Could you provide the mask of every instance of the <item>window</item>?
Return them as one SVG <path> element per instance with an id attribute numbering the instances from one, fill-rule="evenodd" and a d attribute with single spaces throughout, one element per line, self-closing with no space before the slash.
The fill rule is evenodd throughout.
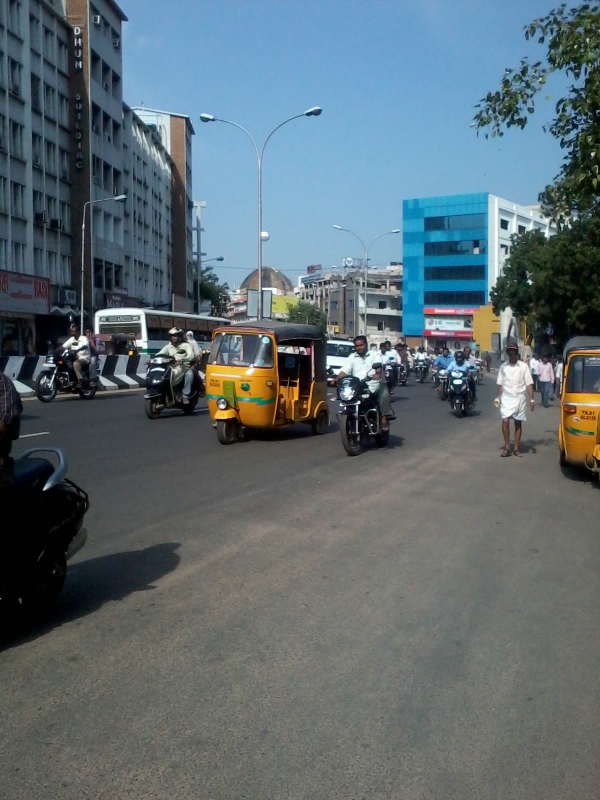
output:
<path id="1" fill-rule="evenodd" d="M 23 157 L 23 126 L 12 120 L 11 119 L 9 124 L 10 146 L 11 155 L 21 158 Z"/>
<path id="2" fill-rule="evenodd" d="M 8 27 L 15 35 L 21 36 L 21 4 L 19 0 L 8 0 Z"/>
<path id="3" fill-rule="evenodd" d="M 0 237 L 0 268 L 7 268 L 7 261 L 8 243 L 6 239 Z"/>
<path id="4" fill-rule="evenodd" d="M 49 278 L 51 283 L 58 284 L 57 259 L 57 254 L 52 251 L 47 251 L 47 275 Z"/>
<path id="5" fill-rule="evenodd" d="M 44 253 L 43 249 L 34 246 L 34 256 L 33 260 L 34 264 L 34 275 L 41 276 L 45 276 L 44 263 Z"/>
<path id="6" fill-rule="evenodd" d="M 509 230 L 509 221 L 506 219 L 502 219 L 501 217 L 500 222 L 500 228 L 503 230 Z"/>
<path id="7" fill-rule="evenodd" d="M 55 89 L 51 87 L 47 84 L 44 84 L 44 111 L 46 115 L 55 118 L 56 116 L 56 94 Z"/>
<path id="8" fill-rule="evenodd" d="M 0 150 L 5 150 L 6 148 L 5 140 L 6 124 L 6 117 L 0 114 Z"/>
<path id="9" fill-rule="evenodd" d="M 11 250 L 12 268 L 15 272 L 22 273 L 24 272 L 24 259 L 25 245 L 18 242 L 12 242 Z"/>
<path id="10" fill-rule="evenodd" d="M 483 212 L 482 214 L 470 214 L 449 216 L 429 217 L 424 217 L 424 231 L 456 230 L 474 228 L 483 228 L 487 227 L 486 216 Z"/>
<path id="11" fill-rule="evenodd" d="M 458 266 L 456 267 L 425 267 L 424 274 L 425 281 L 436 280 L 485 280 L 485 266 Z"/>
<path id="12" fill-rule="evenodd" d="M 33 210 L 35 214 L 44 213 L 45 209 L 44 195 L 42 191 L 34 190 L 33 193 Z"/>
<path id="13" fill-rule="evenodd" d="M 67 128 L 69 125 L 69 101 L 67 97 L 61 94 L 58 95 L 59 113 L 59 123 Z"/>
<path id="14" fill-rule="evenodd" d="M 381 321 L 377 323 L 377 327 L 378 331 L 384 331 L 384 323 L 385 322 Z"/>
<path id="15" fill-rule="evenodd" d="M 68 45 L 64 42 L 59 39 L 58 42 L 58 53 L 57 64 L 59 69 L 67 74 L 69 70 L 68 65 Z"/>
<path id="16" fill-rule="evenodd" d="M 8 65 L 9 91 L 17 96 L 21 96 L 21 66 L 18 62 L 11 58 L 8 58 Z"/>
<path id="17" fill-rule="evenodd" d="M 518 234 L 521 235 L 525 233 L 526 231 L 526 227 L 522 225 L 518 225 Z"/>
<path id="18" fill-rule="evenodd" d="M 478 255 L 486 252 L 486 240 L 466 240 L 455 242 L 432 242 L 424 244 L 424 256 L 444 256 L 467 255 Z"/>
<path id="19" fill-rule="evenodd" d="M 7 182 L 5 177 L 0 177 L 0 212 L 6 213 L 7 209 L 6 192 Z"/>
<path id="20" fill-rule="evenodd" d="M 505 244 L 501 244 L 500 247 L 501 252 L 505 257 L 508 256 L 509 250 L 509 245 Z"/>
<path id="21" fill-rule="evenodd" d="M 269 368 L 273 367 L 273 351 L 270 337 L 253 334 L 220 333 L 215 338 L 212 345 L 209 359 L 210 363 L 224 365 L 264 367 Z"/>
<path id="22" fill-rule="evenodd" d="M 32 136 L 32 150 L 33 164 L 37 167 L 41 167 L 43 150 L 42 147 L 42 139 L 40 135 L 34 133 Z"/>
<path id="23" fill-rule="evenodd" d="M 342 343 L 337 343 L 329 341 L 326 345 L 326 356 L 336 356 L 340 358 L 347 358 L 355 350 L 353 343 L 344 344 Z"/>
<path id="24" fill-rule="evenodd" d="M 45 141 L 45 162 L 46 170 L 51 173 L 56 174 L 57 167 L 56 160 L 56 146 L 53 142 Z"/>
<path id="25" fill-rule="evenodd" d="M 70 232 L 71 228 L 71 217 L 70 206 L 67 202 L 61 201 L 60 204 L 60 218 L 62 222 L 63 228 L 66 232 Z"/>
<path id="26" fill-rule="evenodd" d="M 61 178 L 64 180 L 68 180 L 69 176 L 70 160 L 69 156 L 69 152 L 59 147 L 59 158 L 60 162 Z"/>
<path id="27" fill-rule="evenodd" d="M 24 217 L 23 195 L 24 185 L 11 181 L 10 185 L 11 199 L 11 215 L 19 217 Z"/>
<path id="28" fill-rule="evenodd" d="M 47 201 L 48 217 L 51 219 L 57 219 L 57 199 L 51 196 L 47 196 Z"/>
<path id="29" fill-rule="evenodd" d="M 40 23 L 38 19 L 34 16 L 30 14 L 30 41 L 31 45 L 36 52 L 41 52 L 40 31 Z"/>
<path id="30" fill-rule="evenodd" d="M 70 256 L 65 255 L 61 255 L 60 274 L 60 282 L 64 285 L 69 286 L 71 283 L 71 260 Z"/>
<path id="31" fill-rule="evenodd" d="M 574 356 L 568 364 L 566 393 L 596 393 L 600 394 L 600 356 Z"/>
<path id="32" fill-rule="evenodd" d="M 45 58 L 49 61 L 54 64 L 56 60 L 55 53 L 55 41 L 53 32 L 49 29 L 43 26 L 43 53 Z"/>
<path id="33" fill-rule="evenodd" d="M 429 305 L 474 306 L 485 305 L 486 299 L 486 292 L 482 291 L 424 291 L 424 304 Z"/>
<path id="34" fill-rule="evenodd" d="M 387 308 L 387 302 L 384 300 L 380 300 L 379 299 L 378 304 L 379 309 L 383 309 Z"/>
<path id="35" fill-rule="evenodd" d="M 40 78 L 32 73 L 31 76 L 31 104 L 33 110 L 38 112 L 42 110 L 41 99 L 41 82 Z"/>

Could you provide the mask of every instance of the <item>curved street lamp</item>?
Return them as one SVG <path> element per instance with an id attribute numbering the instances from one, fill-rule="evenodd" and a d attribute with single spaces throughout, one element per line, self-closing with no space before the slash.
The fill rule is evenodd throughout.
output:
<path id="1" fill-rule="evenodd" d="M 365 308 L 364 335 L 367 336 L 367 303 L 368 281 L 368 271 L 369 251 L 373 243 L 384 236 L 401 233 L 400 229 L 392 229 L 394 230 L 384 232 L 374 237 L 368 245 L 365 245 L 364 241 L 354 232 L 339 225 L 332 225 L 337 230 L 347 232 L 356 238 L 362 246 L 365 254 L 365 279 L 364 302 Z"/>
<path id="2" fill-rule="evenodd" d="M 262 234 L 262 165 L 265 148 L 274 133 L 287 123 L 302 117 L 318 117 L 322 112 L 322 108 L 316 106 L 308 109 L 306 111 L 288 118 L 278 125 L 269 133 L 260 149 L 251 133 L 244 127 L 236 122 L 216 117 L 210 114 L 204 113 L 200 114 L 200 120 L 205 123 L 212 122 L 220 122 L 234 126 L 244 132 L 250 139 L 254 147 L 257 159 L 257 191 L 258 225 L 257 237 L 258 251 L 258 320 L 263 319 L 262 277 L 263 279 L 262 250 L 263 241 Z"/>

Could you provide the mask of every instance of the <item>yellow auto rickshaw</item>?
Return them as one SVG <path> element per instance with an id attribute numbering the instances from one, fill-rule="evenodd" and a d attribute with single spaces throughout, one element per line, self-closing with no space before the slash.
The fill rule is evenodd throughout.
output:
<path id="1" fill-rule="evenodd" d="M 218 439 L 223 444 L 231 444 L 238 438 L 243 428 L 271 428 L 301 422 L 311 424 L 314 435 L 322 435 L 329 424 L 329 413 L 327 401 L 326 342 L 323 332 L 317 326 L 270 321 L 223 327 L 215 330 L 206 370 L 206 384 L 209 412 L 216 425 Z"/>
<path id="2" fill-rule="evenodd" d="M 559 427 L 560 464 L 565 465 L 584 466 L 597 475 L 600 475 L 600 337 L 575 337 L 567 342 L 563 354 L 564 362 L 561 392 L 561 413 Z"/>

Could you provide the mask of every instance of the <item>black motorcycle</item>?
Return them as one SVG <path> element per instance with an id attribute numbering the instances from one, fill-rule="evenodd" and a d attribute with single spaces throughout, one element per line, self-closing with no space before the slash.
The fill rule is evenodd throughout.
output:
<path id="1" fill-rule="evenodd" d="M 37 378 L 35 394 L 41 402 L 48 403 L 53 401 L 58 393 L 69 394 L 78 394 L 83 399 L 93 399 L 97 390 L 97 385 L 90 375 L 90 364 L 83 365 L 84 372 L 80 386 L 73 365 L 74 355 L 71 351 L 60 348 L 58 350 L 49 352 Z"/>
<path id="2" fill-rule="evenodd" d="M 389 391 L 393 394 L 393 389 L 397 382 L 397 370 L 395 365 L 392 362 L 385 364 L 383 372 L 385 381 Z"/>
<path id="3" fill-rule="evenodd" d="M 384 447 L 388 444 L 389 430 L 382 430 L 382 422 L 376 399 L 370 392 L 366 382 L 352 376 L 346 376 L 339 381 L 337 393 L 340 401 L 340 411 L 338 417 L 342 442 L 344 448 L 349 456 L 356 456 L 360 454 L 369 438 L 374 438 L 378 446 Z"/>
<path id="4" fill-rule="evenodd" d="M 157 419 L 163 410 L 175 408 L 180 409 L 187 415 L 193 414 L 199 399 L 205 396 L 206 392 L 204 382 L 197 369 L 194 369 L 194 378 L 188 402 L 184 403 L 183 390 L 184 382 L 183 375 L 174 387 L 172 384 L 173 368 L 177 362 L 173 356 L 159 355 L 151 359 L 146 377 L 145 412 L 149 419 Z"/>
<path id="5" fill-rule="evenodd" d="M 468 376 L 462 372 L 454 369 L 449 375 L 448 398 L 452 409 L 458 417 L 465 417 L 466 413 L 474 408 L 474 402 L 469 383 Z"/>
<path id="6" fill-rule="evenodd" d="M 425 362 L 417 361 L 415 368 L 415 374 L 416 378 L 420 383 L 424 383 L 425 380 L 428 374 L 429 369 L 427 364 Z"/>
<path id="7" fill-rule="evenodd" d="M 408 375 L 407 371 L 407 367 L 402 363 L 398 367 L 398 376 L 397 380 L 398 384 L 402 386 L 406 386 Z"/>
<path id="8" fill-rule="evenodd" d="M 67 477 L 67 463 L 61 450 L 56 448 L 36 448 L 27 451 L 14 462 L 14 487 L 9 489 L 11 506 L 15 512 L 14 521 L 4 526 L 2 541 L 3 554 L 0 563 L 0 622 L 9 623 L 20 613 L 43 612 L 56 600 L 64 585 L 68 561 L 86 544 L 87 532 L 83 524 L 89 505 L 88 494 Z M 49 453 L 53 454 L 53 461 L 46 457 Z"/>
<path id="9" fill-rule="evenodd" d="M 440 367 L 437 372 L 437 384 L 438 382 L 437 390 L 440 398 L 443 402 L 448 399 L 449 377 L 448 371 L 445 369 Z"/>

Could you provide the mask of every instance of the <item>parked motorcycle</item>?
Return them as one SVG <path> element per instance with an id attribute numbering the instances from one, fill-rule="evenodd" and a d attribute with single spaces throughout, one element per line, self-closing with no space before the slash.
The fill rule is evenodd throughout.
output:
<path id="1" fill-rule="evenodd" d="M 381 416 L 379 412 L 376 399 L 370 392 L 366 382 L 352 376 L 346 376 L 338 384 L 338 397 L 340 401 L 340 411 L 338 417 L 342 442 L 344 448 L 349 456 L 356 456 L 360 454 L 369 438 L 374 438 L 378 446 L 383 447 L 387 445 L 389 437 L 389 430 L 381 430 Z"/>
<path id="2" fill-rule="evenodd" d="M 0 562 L 0 621 L 10 622 L 17 613 L 45 611 L 59 596 L 65 581 L 68 561 L 86 544 L 87 532 L 83 524 L 90 503 L 85 491 L 67 478 L 67 461 L 59 448 L 33 448 L 14 461 L 14 488 L 10 489 L 13 508 L 21 508 L 23 515 L 21 521 L 7 522 L 2 538 L 3 556 Z M 52 453 L 53 460 L 47 458 Z"/>
<path id="3" fill-rule="evenodd" d="M 457 370 L 453 370 L 450 375 L 449 380 L 448 395 L 452 410 L 460 417 L 466 416 L 466 413 L 474 408 L 474 403 L 469 385 L 468 377 L 462 372 Z"/>
<path id="4" fill-rule="evenodd" d="M 183 403 L 183 396 L 184 374 L 173 386 L 173 371 L 176 361 L 173 356 L 160 355 L 151 359 L 146 377 L 145 412 L 149 419 L 157 419 L 163 410 L 174 408 L 180 409 L 187 415 L 193 414 L 199 399 L 205 396 L 206 392 L 203 377 L 198 370 L 194 368 L 194 378 L 188 403 Z"/>
<path id="5" fill-rule="evenodd" d="M 74 356 L 68 349 L 64 350 L 59 349 L 48 353 L 37 379 L 35 392 L 37 397 L 41 402 L 48 403 L 53 401 L 59 392 L 63 394 L 78 394 L 83 399 L 93 399 L 97 390 L 97 385 L 90 375 L 90 365 L 84 365 L 84 372 L 81 384 L 78 387 L 78 380 L 73 367 Z"/>

